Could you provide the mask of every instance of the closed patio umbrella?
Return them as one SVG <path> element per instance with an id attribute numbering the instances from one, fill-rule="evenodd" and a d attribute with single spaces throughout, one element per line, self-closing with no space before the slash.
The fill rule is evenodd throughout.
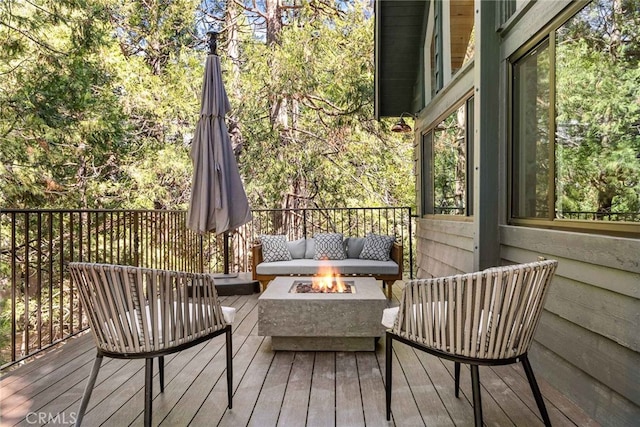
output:
<path id="1" fill-rule="evenodd" d="M 250 221 L 252 216 L 237 164 L 224 118 L 230 107 L 223 83 L 219 58 L 216 53 L 216 33 L 210 33 L 209 43 L 210 51 L 206 60 L 201 100 L 201 109 L 194 136 L 190 153 L 194 168 L 190 202 L 187 217 L 187 227 L 199 234 L 214 232 L 218 235 L 224 233 L 225 274 L 228 273 L 228 232 Z"/>

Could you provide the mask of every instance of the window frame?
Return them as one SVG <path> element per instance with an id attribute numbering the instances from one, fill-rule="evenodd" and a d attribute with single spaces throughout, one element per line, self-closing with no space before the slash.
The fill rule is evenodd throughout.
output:
<path id="1" fill-rule="evenodd" d="M 508 169 L 507 182 L 507 221 L 510 225 L 610 235 L 620 237 L 638 238 L 640 234 L 640 223 L 617 221 L 603 221 L 555 218 L 556 180 L 555 154 L 556 142 L 556 48 L 556 31 L 591 2 L 578 2 L 569 6 L 546 25 L 533 37 L 510 55 L 507 59 L 508 64 L 507 71 L 508 115 L 507 144 L 507 165 Z M 515 176 L 514 156 L 517 138 L 515 120 L 515 97 L 514 71 L 517 63 L 548 40 L 550 61 L 549 68 L 549 91 L 551 101 L 549 107 L 549 150 L 551 191 L 549 191 L 547 204 L 552 207 L 547 218 L 514 218 L 513 196 Z"/>
<path id="2" fill-rule="evenodd" d="M 458 221 L 473 221 L 474 181 L 474 122 L 475 118 L 474 105 L 474 93 L 473 88 L 433 121 L 420 135 L 420 151 L 421 157 L 420 161 L 421 181 L 421 201 L 422 216 L 425 217 Z M 435 213 L 435 199 L 433 157 L 434 153 L 433 146 L 435 128 L 443 121 L 461 107 L 465 107 L 465 143 L 466 147 L 465 164 L 465 203 L 464 214 L 458 215 Z"/>

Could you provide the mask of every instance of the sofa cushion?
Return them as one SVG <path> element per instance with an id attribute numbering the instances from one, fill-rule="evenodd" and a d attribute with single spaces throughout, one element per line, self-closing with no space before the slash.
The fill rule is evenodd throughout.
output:
<path id="1" fill-rule="evenodd" d="M 314 236 L 315 248 L 314 260 L 342 260 L 347 258 L 344 248 L 343 237 L 342 233 L 319 233 Z"/>
<path id="2" fill-rule="evenodd" d="M 308 238 L 310 239 L 306 239 L 306 247 L 304 259 L 313 259 L 315 255 L 315 242 L 313 238 Z"/>
<path id="3" fill-rule="evenodd" d="M 368 233 L 365 239 L 363 248 L 359 258 L 364 259 L 386 261 L 390 259 L 390 250 L 395 240 L 394 236 L 379 235 L 372 233 Z"/>
<path id="4" fill-rule="evenodd" d="M 306 246 L 306 239 L 302 238 L 303 239 L 299 239 L 292 241 L 287 241 L 286 243 L 291 255 L 291 259 L 300 259 L 305 258 Z"/>
<path id="5" fill-rule="evenodd" d="M 287 261 L 291 260 L 292 258 L 291 254 L 287 246 L 286 237 L 283 235 L 263 235 L 259 237 L 262 244 L 263 260 L 264 262 Z"/>
<path id="6" fill-rule="evenodd" d="M 358 259 L 333 260 L 329 262 L 316 260 L 304 259 L 298 259 L 290 261 L 264 262 L 257 265 L 256 270 L 256 274 L 267 275 L 280 275 L 284 276 L 295 275 L 315 275 L 321 265 L 330 265 L 338 274 L 347 275 L 393 275 L 398 274 L 399 270 L 398 264 L 392 260 L 386 261 L 382 261 Z"/>
<path id="7" fill-rule="evenodd" d="M 360 254 L 364 246 L 365 238 L 349 237 L 345 239 L 346 250 L 347 254 L 347 258 L 354 258 L 356 259 L 360 258 Z"/>

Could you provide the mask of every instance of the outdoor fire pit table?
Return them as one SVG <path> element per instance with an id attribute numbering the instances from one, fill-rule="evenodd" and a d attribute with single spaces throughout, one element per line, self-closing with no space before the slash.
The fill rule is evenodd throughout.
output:
<path id="1" fill-rule="evenodd" d="M 317 277 L 276 277 L 258 299 L 258 336 L 272 336 L 272 350 L 311 351 L 374 351 L 377 339 L 383 335 L 385 330 L 381 323 L 382 315 L 388 301 L 374 278 L 364 277 L 340 277 L 344 282 L 352 287 L 349 293 L 296 293 L 297 289 L 308 290 L 310 284 Z"/>

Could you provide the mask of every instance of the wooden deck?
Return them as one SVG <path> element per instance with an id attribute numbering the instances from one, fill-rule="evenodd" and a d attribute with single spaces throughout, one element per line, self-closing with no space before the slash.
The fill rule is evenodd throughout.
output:
<path id="1" fill-rule="evenodd" d="M 380 340 L 376 352 L 272 352 L 269 339 L 257 335 L 257 294 L 222 297 L 224 304 L 234 306 L 238 310 L 233 333 L 234 393 L 233 410 L 226 409 L 224 335 L 165 359 L 165 392 L 160 395 L 157 374 L 154 385 L 153 424 L 167 426 L 376 426 L 380 425 L 429 426 L 473 426 L 469 369 L 463 367 L 460 399 L 453 395 L 453 364 L 394 342 L 394 381 L 391 422 L 385 421 L 384 378 L 384 340 Z M 72 425 L 96 353 L 91 335 L 85 334 L 61 345 L 35 360 L 4 374 L 0 382 L 0 425 Z M 144 361 L 104 359 L 85 418 L 85 426 L 122 426 L 143 425 Z M 542 423 L 523 371 L 518 365 L 491 368 L 482 366 L 480 373 L 485 424 L 503 426 L 538 426 Z M 598 425 L 569 400 L 538 378 L 554 426 L 593 426 Z"/>

